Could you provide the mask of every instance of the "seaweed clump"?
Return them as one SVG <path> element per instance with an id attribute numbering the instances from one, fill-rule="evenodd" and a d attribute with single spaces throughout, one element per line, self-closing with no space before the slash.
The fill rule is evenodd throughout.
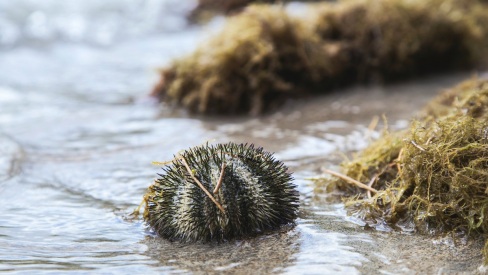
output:
<path id="1" fill-rule="evenodd" d="M 293 224 L 297 216 L 298 206 L 298 193 L 292 183 L 291 175 L 283 163 L 275 159 L 272 154 L 252 145 L 228 143 L 214 146 L 207 145 L 191 148 L 177 155 L 171 163 L 163 168 L 164 172 L 150 187 L 144 198 L 145 207 L 144 218 L 160 237 L 187 242 L 196 242 L 219 241 L 252 236 L 279 228 L 284 225 Z"/>
<path id="2" fill-rule="evenodd" d="M 280 7 L 252 6 L 240 15 L 230 18 L 221 34 L 201 46 L 190 56 L 174 61 L 171 67 L 162 70 L 161 82 L 155 87 L 153 94 L 165 100 L 179 104 L 196 113 L 240 113 L 249 112 L 255 114 L 260 113 L 280 103 L 301 86 L 316 83 L 328 71 L 330 59 L 326 57 L 318 38 L 301 21 L 291 18 Z"/>
<path id="3" fill-rule="evenodd" d="M 365 82 L 371 79 L 394 80 L 404 77 L 451 69 L 460 69 L 476 66 L 483 62 L 488 48 L 488 6 L 480 0 L 381 0 L 372 2 L 364 0 L 343 0 L 336 3 L 320 3 L 312 5 L 310 18 L 293 18 L 278 6 L 252 5 L 240 14 L 229 18 L 223 30 L 189 56 L 176 60 L 168 67 L 161 71 L 161 81 L 154 89 L 152 94 L 168 102 L 186 107 L 190 112 L 210 114 L 237 114 L 242 113 L 259 114 L 277 107 L 288 98 L 312 92 L 326 92 L 335 87 L 355 82 Z"/>
<path id="4" fill-rule="evenodd" d="M 485 52 L 488 45 L 486 35 L 488 31 L 488 7 L 479 0 L 382 0 L 378 1 L 350 0 L 340 2 L 334 5 L 318 5 L 314 21 L 314 30 L 326 44 L 334 43 L 341 51 L 346 52 L 348 71 L 360 80 L 378 76 L 387 80 L 413 75 L 421 75 L 428 72 L 450 69 L 460 69 L 472 66 L 477 63 Z"/>
<path id="5" fill-rule="evenodd" d="M 340 189 L 346 197 L 350 197 L 346 204 L 350 214 L 357 216 L 373 227 L 384 222 L 394 228 L 409 229 L 425 234 L 434 234 L 453 233 L 458 236 L 481 235 L 488 237 L 488 80 L 478 80 L 474 79 L 463 83 L 441 95 L 425 108 L 423 116 L 419 120 L 413 121 L 408 132 L 388 133 L 362 152 L 353 160 L 342 164 L 342 174 L 348 177 L 332 181 L 326 181 L 329 189 Z M 351 180 L 369 183 L 370 187 L 374 188 L 374 192 L 366 191 L 350 184 Z M 485 262 L 488 257 L 488 240 L 485 249 Z"/>

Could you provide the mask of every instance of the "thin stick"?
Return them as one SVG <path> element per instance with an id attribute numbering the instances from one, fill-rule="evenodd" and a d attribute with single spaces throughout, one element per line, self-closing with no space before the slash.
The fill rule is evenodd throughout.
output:
<path id="1" fill-rule="evenodd" d="M 378 124 L 379 120 L 379 118 L 378 116 L 374 116 L 368 127 L 368 129 L 365 135 L 365 139 L 369 139 L 372 133 Z"/>
<path id="2" fill-rule="evenodd" d="M 192 178 L 197 184 L 205 193 L 216 205 L 221 211 L 224 215 L 225 214 L 225 210 L 224 209 L 215 199 L 203 185 L 193 174 L 192 170 L 191 169 L 183 156 L 180 155 L 179 157 L 181 158 L 182 163 L 186 168 Z"/>
<path id="3" fill-rule="evenodd" d="M 425 145 L 429 145 L 431 141 L 435 138 L 437 137 L 435 136 L 430 136 L 426 142 Z"/>
<path id="4" fill-rule="evenodd" d="M 374 131 L 374 130 L 378 124 L 379 120 L 379 117 L 378 116 L 374 116 L 372 119 L 372 120 L 369 125 L 368 128 L 369 131 Z"/>
<path id="5" fill-rule="evenodd" d="M 224 162 L 223 161 L 221 171 L 218 182 L 214 190 L 213 189 L 213 194 L 217 194 L 218 191 L 221 186 L 225 172 L 226 163 Z"/>
<path id="6" fill-rule="evenodd" d="M 357 186 L 358 187 L 368 190 L 374 193 L 375 193 L 379 192 L 375 189 L 371 187 L 347 176 L 333 171 L 327 169 L 323 169 L 323 172 L 327 173 L 342 179 Z"/>
<path id="7" fill-rule="evenodd" d="M 410 139 L 410 143 L 421 151 L 424 152 L 427 150 L 425 149 L 416 143 L 415 141 L 411 140 Z"/>
<path id="8" fill-rule="evenodd" d="M 403 150 L 404 152 L 403 148 L 402 148 L 399 153 L 397 158 L 395 162 L 396 162 L 398 173 L 399 174 L 401 174 L 401 166 L 400 162 L 402 158 L 403 154 Z"/>
<path id="9" fill-rule="evenodd" d="M 168 161 L 161 162 L 157 161 L 153 161 L 152 163 L 153 165 L 164 166 L 171 163 L 172 162 L 174 161 L 172 160 L 170 160 Z"/>
<path id="10" fill-rule="evenodd" d="M 373 184 L 377 177 L 378 176 L 374 176 L 370 181 L 367 186 L 370 187 L 372 187 Z M 373 197 L 371 195 L 371 191 L 369 190 L 368 189 L 367 194 L 368 198 L 369 198 Z"/>

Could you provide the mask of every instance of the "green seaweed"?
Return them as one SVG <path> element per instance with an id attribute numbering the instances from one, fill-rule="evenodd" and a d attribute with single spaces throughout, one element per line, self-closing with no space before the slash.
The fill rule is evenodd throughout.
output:
<path id="1" fill-rule="evenodd" d="M 427 105 L 420 118 L 412 122 L 409 130 L 392 134 L 387 133 L 352 160 L 342 164 L 342 174 L 362 182 L 370 183 L 377 191 L 374 195 L 352 185 L 343 179 L 332 180 L 328 179 L 319 180 L 319 184 L 327 183 L 329 190 L 341 190 L 343 195 L 350 198 L 346 203 L 349 213 L 366 221 L 371 227 L 384 222 L 394 228 L 402 228 L 406 226 L 422 234 L 439 234 L 452 233 L 470 236 L 477 235 L 488 236 L 488 80 L 471 79 L 444 93 Z M 488 262 L 488 240 L 485 249 L 485 261 Z"/>

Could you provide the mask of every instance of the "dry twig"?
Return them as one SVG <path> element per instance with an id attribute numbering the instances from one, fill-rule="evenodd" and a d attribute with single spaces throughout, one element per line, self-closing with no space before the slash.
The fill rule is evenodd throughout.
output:
<path id="1" fill-rule="evenodd" d="M 365 189 L 371 192 L 375 193 L 379 192 L 377 190 L 373 188 L 354 179 L 342 174 L 326 169 L 323 169 L 323 173 L 324 172 L 342 179 L 357 186 L 357 187 Z"/>
<path id="2" fill-rule="evenodd" d="M 205 193 L 216 205 L 221 211 L 224 215 L 225 214 L 225 210 L 224 209 L 220 204 L 210 193 L 196 177 L 194 176 L 192 171 L 188 164 L 183 156 L 180 155 L 179 157 L 180 157 L 182 163 L 186 168 L 192 178 L 196 183 Z"/>
<path id="3" fill-rule="evenodd" d="M 218 191 L 221 186 L 225 172 L 226 163 L 224 162 L 223 161 L 221 171 L 218 182 L 214 190 L 213 189 L 213 194 L 217 194 Z"/>

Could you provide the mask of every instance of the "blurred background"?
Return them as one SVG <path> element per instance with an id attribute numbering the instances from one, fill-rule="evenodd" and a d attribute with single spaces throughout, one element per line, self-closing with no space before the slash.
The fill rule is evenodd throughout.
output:
<path id="1" fill-rule="evenodd" d="M 440 247 L 426 237 L 404 234 L 389 235 L 387 226 L 374 232 L 363 229 L 361 221 L 348 218 L 340 203 L 328 203 L 327 198 L 316 192 L 309 178 L 320 174 L 321 166 L 336 167 L 346 154 L 364 148 L 372 138 L 378 137 L 385 124 L 371 128 L 370 123 L 385 114 L 391 130 L 405 128 L 411 116 L 441 89 L 446 88 L 471 74 L 462 72 L 387 86 L 351 87 L 330 95 L 289 103 L 274 113 L 259 117 L 196 117 L 155 102 L 148 94 L 159 77 L 157 70 L 175 58 L 190 52 L 224 24 L 225 16 L 208 17 L 205 24 L 195 24 L 192 15 L 197 2 L 188 0 L 65 0 L 0 0 L 0 271 L 22 274 L 45 273 L 116 273 L 120 274 L 176 272 L 209 273 L 215 272 L 264 273 L 408 273 L 414 271 L 475 270 L 482 257 L 478 243 L 466 243 L 466 248 L 454 248 L 449 238 L 439 240 Z M 146 189 L 161 170 L 150 162 L 170 160 L 177 151 L 208 142 L 253 142 L 276 154 L 292 170 L 301 195 L 302 208 L 297 227 L 292 231 L 218 245 L 194 245 L 173 243 L 156 237 L 139 219 L 129 215 L 139 204 Z M 304 5 L 292 2 L 286 6 L 290 12 L 302 13 Z M 420 258 L 434 259 L 428 263 L 418 264 Z"/>

